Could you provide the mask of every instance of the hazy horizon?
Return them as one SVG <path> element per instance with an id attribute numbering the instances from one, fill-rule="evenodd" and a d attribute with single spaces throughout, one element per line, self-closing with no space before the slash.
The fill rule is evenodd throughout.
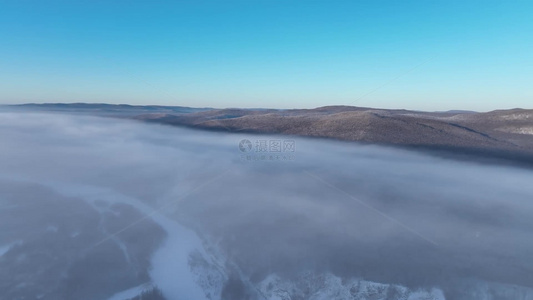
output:
<path id="1" fill-rule="evenodd" d="M 393 107 L 389 108 L 381 107 L 370 107 L 355 105 L 334 104 L 312 107 L 291 107 L 287 108 L 271 107 L 258 107 L 254 106 L 246 107 L 225 107 L 191 106 L 167 104 L 139 103 L 140 104 L 121 103 L 91 102 L 28 102 L 24 103 L 2 103 L 0 106 L 12 106 L 35 105 L 77 105 L 81 104 L 98 105 L 113 105 L 140 106 L 138 107 L 147 106 L 176 107 L 204 108 L 209 109 L 257 109 L 264 110 L 262 109 L 285 110 L 312 109 L 327 107 L 340 107 L 344 106 L 349 107 L 354 107 L 389 110 L 408 110 L 424 112 L 439 112 L 458 111 L 482 113 L 498 110 L 510 110 L 519 109 L 526 110 L 533 109 L 533 106 L 529 107 L 501 107 L 494 109 L 482 111 L 483 110 L 472 110 L 451 108 L 447 109 L 430 111 L 432 110 L 425 110 L 407 109 L 400 107 Z"/>

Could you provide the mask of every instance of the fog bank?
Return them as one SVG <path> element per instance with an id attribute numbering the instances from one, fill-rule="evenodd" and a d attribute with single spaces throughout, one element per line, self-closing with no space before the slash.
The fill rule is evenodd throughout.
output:
<path id="1" fill-rule="evenodd" d="M 465 279 L 533 287 L 533 171 L 526 169 L 445 159 L 393 148 L 297 138 L 215 133 L 96 117 L 2 112 L 0 116 L 0 225 L 3 229 L 0 238 L 0 275 L 4 278 L 15 272 L 22 279 L 27 270 L 13 262 L 24 252 L 9 257 L 13 243 L 22 240 L 56 245 L 52 247 L 74 247 L 70 238 L 54 239 L 33 232 L 44 225 L 50 237 L 55 228 L 72 227 L 69 236 L 80 228 L 106 228 L 106 233 L 95 231 L 69 252 L 78 258 L 101 253 L 91 258 L 100 262 L 107 253 L 126 253 L 133 255 L 127 269 L 136 264 L 136 275 L 122 282 L 122 288 L 113 292 L 110 287 L 102 295 L 112 295 L 150 280 L 169 283 L 164 289 L 171 300 L 180 297 L 172 288 L 172 252 L 157 252 L 166 243 L 195 244 L 187 249 L 211 250 L 224 260 L 217 263 L 232 265 L 229 277 L 248 278 L 250 285 L 258 284 L 274 273 L 286 280 L 297 278 L 304 271 L 333 274 L 343 278 L 356 278 L 411 287 L 441 288 L 448 299 L 465 298 Z M 294 149 L 258 152 L 256 146 L 278 140 L 293 143 Z M 220 292 L 222 297 L 246 294 L 227 282 Z M 199 237 L 179 238 L 185 231 L 168 231 L 182 226 L 194 230 Z M 39 205 L 50 208 L 50 219 L 40 220 Z M 21 227 L 18 212 L 37 225 Z M 130 199 L 109 204 L 114 194 Z M 60 289 L 66 283 L 58 280 L 46 285 Z M 85 217 L 84 225 L 72 219 L 73 214 Z M 68 263 L 64 263 L 62 272 L 72 274 Z M 162 270 L 165 265 L 169 271 L 155 274 L 149 269 Z M 241 147 L 243 139 L 250 141 L 251 148 Z M 44 273 L 31 280 L 43 283 Z M 16 290 L 3 285 L 4 290 L 16 295 Z M 37 201 L 46 198 L 56 206 Z M 279 159 L 268 159 L 272 155 L 282 155 Z M 93 190 L 108 191 L 99 196 Z M 173 225 L 163 226 L 163 222 L 177 222 Z M 43 265 L 44 271 L 56 267 Z M 66 292 L 57 290 L 55 296 Z"/>

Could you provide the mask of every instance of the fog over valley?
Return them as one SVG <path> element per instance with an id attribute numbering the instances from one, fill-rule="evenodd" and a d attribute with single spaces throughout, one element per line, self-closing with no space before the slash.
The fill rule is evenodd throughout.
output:
<path id="1" fill-rule="evenodd" d="M 110 300 L 143 299 L 255 299 L 533 299 L 533 169 L 474 160 L 454 160 L 391 147 L 278 135 L 260 135 L 204 131 L 129 120 L 56 113 L 30 113 L 5 110 L 0 113 L 0 279 L 0 299 L 97 299 Z"/>

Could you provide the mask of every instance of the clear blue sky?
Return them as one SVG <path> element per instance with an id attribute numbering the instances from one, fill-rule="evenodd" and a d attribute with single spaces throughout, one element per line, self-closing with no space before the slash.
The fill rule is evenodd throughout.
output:
<path id="1" fill-rule="evenodd" d="M 518 107 L 533 108 L 533 1 L 293 1 L 271 0 L 253 1 L 0 1 L 0 103 L 51 102 L 95 102 L 223 107 L 313 107 L 338 104 L 375 107 L 429 110 L 468 109 L 484 111 L 493 109 Z"/>

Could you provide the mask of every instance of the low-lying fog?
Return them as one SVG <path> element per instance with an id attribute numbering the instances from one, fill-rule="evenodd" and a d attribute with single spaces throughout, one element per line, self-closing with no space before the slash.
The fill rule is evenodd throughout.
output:
<path id="1" fill-rule="evenodd" d="M 147 284 L 159 285 L 167 299 L 234 298 L 255 297 L 244 290 L 274 273 L 288 281 L 305 271 L 333 274 L 342 278 L 362 278 L 369 281 L 400 285 L 414 289 L 435 287 L 442 290 L 447 299 L 465 298 L 464 283 L 469 280 L 498 283 L 533 288 L 533 170 L 442 159 L 397 149 L 320 140 L 204 132 L 115 119 L 79 116 L 0 112 L 0 299 L 107 299 L 116 293 Z M 211 287 L 211 295 L 206 295 L 205 286 L 185 275 L 195 248 L 205 256 L 223 257 L 219 270 L 227 270 Z M 524 300 L 533 295 L 524 288 L 521 293 Z M 258 152 L 265 142 L 267 152 Z"/>

